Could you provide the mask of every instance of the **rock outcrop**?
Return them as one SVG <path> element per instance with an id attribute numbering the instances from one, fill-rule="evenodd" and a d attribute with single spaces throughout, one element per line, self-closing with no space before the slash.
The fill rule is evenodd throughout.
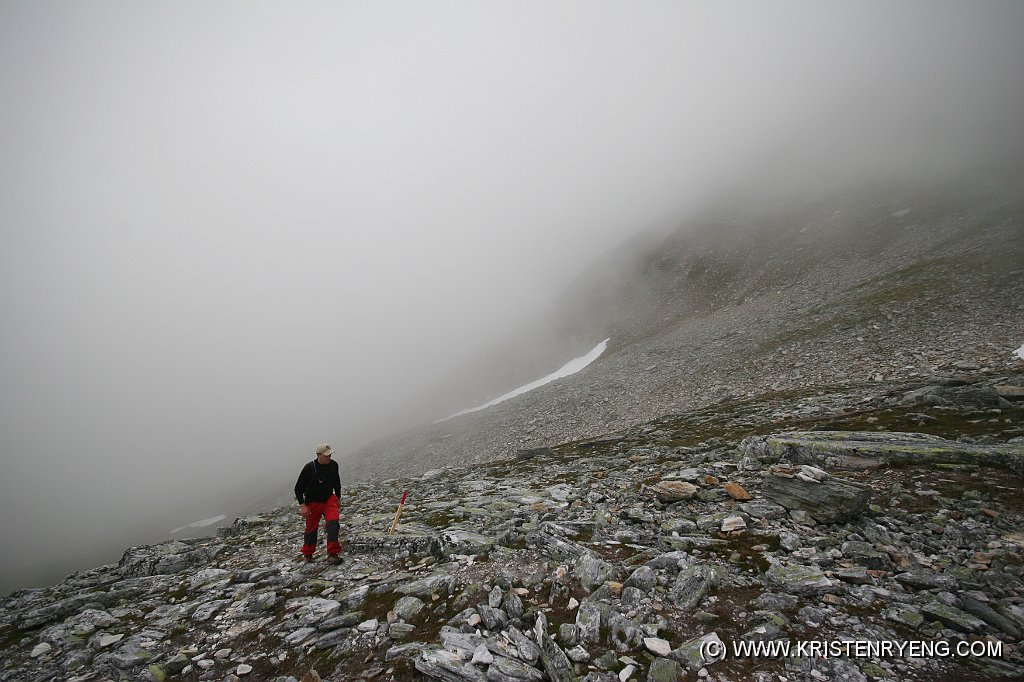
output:
<path id="1" fill-rule="evenodd" d="M 816 464 L 835 469 L 858 469 L 876 467 L 882 463 L 895 464 L 957 464 L 999 466 L 1024 475 L 1024 443 L 987 444 L 981 445 L 951 441 L 937 436 L 915 433 L 859 432 L 835 431 L 831 432 L 795 432 L 745 439 L 740 446 L 744 453 L 765 462 L 775 462 L 786 460 L 797 463 Z"/>

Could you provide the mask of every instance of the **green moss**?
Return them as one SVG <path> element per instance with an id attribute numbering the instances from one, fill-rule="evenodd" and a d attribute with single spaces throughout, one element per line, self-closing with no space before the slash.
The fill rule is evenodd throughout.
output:
<path id="1" fill-rule="evenodd" d="M 780 542 L 778 536 L 747 533 L 732 537 L 728 537 L 728 545 L 710 545 L 702 550 L 737 566 L 746 571 L 760 575 L 766 572 L 771 566 L 770 562 L 764 556 L 766 552 L 775 552 L 779 550 Z M 765 549 L 753 549 L 764 545 Z"/>

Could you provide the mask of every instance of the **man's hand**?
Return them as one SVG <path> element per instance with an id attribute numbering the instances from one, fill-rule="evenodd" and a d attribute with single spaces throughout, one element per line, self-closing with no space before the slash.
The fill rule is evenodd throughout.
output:
<path id="1" fill-rule="evenodd" d="M 307 505 L 305 504 L 301 504 L 299 508 L 300 512 L 300 514 L 304 517 L 308 517 L 310 511 Z"/>

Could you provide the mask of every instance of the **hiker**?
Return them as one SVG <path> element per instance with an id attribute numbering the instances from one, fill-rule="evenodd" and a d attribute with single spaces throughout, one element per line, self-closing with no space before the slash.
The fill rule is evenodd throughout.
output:
<path id="1" fill-rule="evenodd" d="M 322 516 L 326 523 L 328 562 L 332 564 L 341 563 L 339 536 L 339 514 L 340 480 L 338 464 L 332 460 L 333 450 L 327 443 L 321 443 L 316 450 L 316 459 L 306 464 L 300 472 L 294 491 L 299 504 L 300 512 L 305 519 L 303 543 L 301 550 L 302 559 L 308 563 L 312 562 L 317 543 L 319 521 Z"/>

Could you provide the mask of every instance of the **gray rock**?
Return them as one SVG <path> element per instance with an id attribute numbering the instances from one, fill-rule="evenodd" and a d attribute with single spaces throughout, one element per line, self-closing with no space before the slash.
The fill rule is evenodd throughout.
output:
<path id="1" fill-rule="evenodd" d="M 416 629 L 415 625 L 408 623 L 392 623 L 388 628 L 388 636 L 395 640 L 401 640 L 410 636 Z"/>
<path id="2" fill-rule="evenodd" d="M 502 600 L 501 607 L 511 620 L 520 620 L 524 613 L 524 607 L 521 599 L 514 592 L 508 592 Z"/>
<path id="3" fill-rule="evenodd" d="M 1014 639 L 1021 639 L 1022 633 L 1020 629 L 1009 619 L 1005 617 L 981 601 L 965 594 L 960 594 L 961 605 L 964 611 L 983 620 L 990 625 L 1008 635 Z"/>
<path id="4" fill-rule="evenodd" d="M 870 584 L 874 581 L 867 573 L 866 568 L 844 568 L 835 571 L 835 576 L 842 581 L 848 583 L 858 585 Z"/>
<path id="5" fill-rule="evenodd" d="M 458 655 L 448 651 L 436 649 L 426 649 L 414 661 L 414 666 L 416 670 L 429 677 L 447 682 L 487 682 L 484 674 L 470 663 L 463 661 Z"/>
<path id="6" fill-rule="evenodd" d="M 626 587 L 634 587 L 645 593 L 651 590 L 657 582 L 657 574 L 650 566 L 646 565 L 638 568 L 629 576 L 623 584 Z"/>
<path id="7" fill-rule="evenodd" d="M 366 600 L 369 593 L 369 585 L 363 585 L 352 589 L 340 595 L 337 599 L 344 608 L 349 611 L 354 611 L 360 608 Z"/>
<path id="8" fill-rule="evenodd" d="M 315 625 L 320 622 L 331 618 L 337 615 L 341 608 L 341 604 L 337 601 L 330 599 L 324 599 L 317 597 L 313 597 L 308 604 L 302 611 L 300 618 L 300 622 L 305 625 Z"/>
<path id="9" fill-rule="evenodd" d="M 721 532 L 730 532 L 745 529 L 746 527 L 746 523 L 742 516 L 736 515 L 731 515 L 722 520 L 721 527 Z"/>
<path id="10" fill-rule="evenodd" d="M 818 567 L 795 565 L 786 566 L 780 565 L 774 565 L 765 573 L 764 577 L 769 587 L 790 594 L 802 596 L 818 595 L 835 591 L 835 586 Z"/>
<path id="11" fill-rule="evenodd" d="M 682 551 L 674 551 L 662 554 L 648 561 L 645 565 L 650 568 L 657 570 L 668 570 L 674 573 L 678 571 L 681 565 L 689 564 L 691 560 L 688 554 Z"/>
<path id="12" fill-rule="evenodd" d="M 443 575 L 434 575 L 418 580 L 402 584 L 396 587 L 396 591 L 404 595 L 428 598 L 433 595 L 442 596 L 448 596 L 451 592 L 454 585 L 454 580 L 451 576 Z"/>
<path id="13" fill-rule="evenodd" d="M 171 541 L 155 545 L 132 547 L 125 551 L 118 565 L 119 572 L 125 577 L 133 577 L 174 574 L 195 566 L 206 566 L 227 549 L 225 544 L 203 541 Z"/>
<path id="14" fill-rule="evenodd" d="M 644 593 L 635 587 L 631 586 L 623 588 L 621 593 L 620 600 L 623 606 L 628 609 L 632 609 L 637 607 L 644 601 Z"/>
<path id="15" fill-rule="evenodd" d="M 739 505 L 740 510 L 749 516 L 755 518 L 772 520 L 773 519 L 780 519 L 786 516 L 786 509 L 780 505 L 763 499 L 757 499 Z"/>
<path id="16" fill-rule="evenodd" d="M 408 642 L 410 643 L 397 644 L 389 648 L 385 654 L 385 661 L 390 662 L 399 659 L 411 659 L 419 655 L 421 651 L 426 648 L 426 644 L 422 642 Z"/>
<path id="17" fill-rule="evenodd" d="M 986 622 L 957 608 L 937 601 L 933 601 L 923 606 L 921 610 L 924 615 L 934 620 L 938 620 L 951 629 L 966 633 L 977 633 L 987 629 Z"/>
<path id="18" fill-rule="evenodd" d="M 618 676 L 614 673 L 603 671 L 592 671 L 582 678 L 580 682 L 620 682 Z"/>
<path id="19" fill-rule="evenodd" d="M 550 682 L 575 682 L 575 677 L 571 663 L 563 650 L 549 636 L 545 635 L 541 637 L 541 662 Z"/>
<path id="20" fill-rule="evenodd" d="M 924 570 L 916 570 L 902 573 L 895 576 L 896 581 L 906 586 L 912 587 L 919 590 L 941 589 L 951 591 L 957 589 L 959 585 L 958 581 L 953 576 Z"/>
<path id="21" fill-rule="evenodd" d="M 870 495 L 870 489 L 865 486 L 833 477 L 817 483 L 806 482 L 796 478 L 786 478 L 768 474 L 762 481 L 762 494 L 768 499 L 788 509 L 805 511 L 819 523 L 839 523 L 849 521 L 861 513 L 866 506 Z"/>
<path id="22" fill-rule="evenodd" d="M 826 431 L 811 431 L 756 436 L 745 439 L 739 446 L 742 453 L 766 461 L 778 462 L 784 458 L 796 463 L 822 465 L 830 469 L 843 468 L 864 468 L 866 462 L 881 462 L 905 464 L 967 464 L 1001 466 L 1019 474 L 1024 473 L 1024 446 L 1013 444 L 997 444 L 982 446 L 946 440 L 935 436 L 913 433 Z M 1011 406 L 1006 401 L 991 406 Z M 991 395 L 1002 401 L 992 390 Z M 942 396 L 948 403 L 950 396 Z"/>
<path id="23" fill-rule="evenodd" d="M 110 661 L 118 668 L 124 670 L 140 666 L 149 662 L 154 656 L 153 652 L 141 646 L 135 637 L 125 643 L 110 655 Z"/>
<path id="24" fill-rule="evenodd" d="M 515 627 L 509 627 L 506 632 L 510 641 L 517 649 L 519 653 L 519 657 L 528 664 L 533 665 L 538 661 L 541 655 L 541 649 L 536 643 Z"/>
<path id="25" fill-rule="evenodd" d="M 471 662 L 475 665 L 489 665 L 494 662 L 494 656 L 488 649 L 486 644 L 479 644 L 474 651 Z"/>
<path id="26" fill-rule="evenodd" d="M 698 670 L 721 660 L 725 654 L 725 645 L 715 631 L 702 636 L 694 638 L 683 643 L 671 653 L 671 658 L 677 661 L 691 670 Z M 705 646 L 712 641 L 717 650 L 722 652 L 722 656 L 711 656 L 712 650 Z M 704 657 L 705 652 L 709 657 Z"/>
<path id="27" fill-rule="evenodd" d="M 363 621 L 362 612 L 354 611 L 339 615 L 322 621 L 316 624 L 317 631 L 326 632 L 341 628 L 352 627 Z"/>
<path id="28" fill-rule="evenodd" d="M 191 590 L 195 590 L 200 587 L 226 578 L 230 578 L 231 572 L 225 569 L 213 568 L 207 568 L 197 572 L 189 579 L 189 585 Z"/>
<path id="29" fill-rule="evenodd" d="M 438 535 L 437 540 L 438 551 L 443 556 L 448 557 L 456 554 L 465 555 L 478 555 L 487 554 L 495 544 L 495 540 L 481 534 L 458 528 L 447 528 Z"/>
<path id="30" fill-rule="evenodd" d="M 494 609 L 486 604 L 481 604 L 477 606 L 477 610 L 483 621 L 484 626 L 489 630 L 498 630 L 504 627 L 508 621 L 508 616 L 501 609 Z"/>
<path id="31" fill-rule="evenodd" d="M 577 612 L 575 622 L 579 639 L 584 642 L 594 643 L 599 642 L 601 622 L 601 611 L 596 602 L 589 600 L 585 600 L 580 606 Z"/>
<path id="32" fill-rule="evenodd" d="M 420 616 L 426 606 L 424 602 L 417 597 L 407 596 L 403 596 L 396 601 L 394 608 L 396 615 L 403 620 L 408 621 L 414 621 Z"/>
<path id="33" fill-rule="evenodd" d="M 655 637 L 643 637 L 643 644 L 647 651 L 657 656 L 668 656 L 671 652 L 671 644 L 666 640 Z"/>
<path id="34" fill-rule="evenodd" d="M 232 600 L 216 600 L 204 603 L 198 607 L 192 616 L 192 620 L 196 622 L 204 622 L 210 619 L 220 610 L 227 606 Z"/>
<path id="35" fill-rule="evenodd" d="M 902 624 L 915 630 L 922 626 L 925 622 L 925 618 L 918 609 L 905 605 L 895 605 L 883 611 L 883 616 L 887 619 Z"/>
<path id="36" fill-rule="evenodd" d="M 489 682 L 542 682 L 543 674 L 537 669 L 515 660 L 501 656 L 495 656 L 487 671 L 486 678 Z"/>
<path id="37" fill-rule="evenodd" d="M 284 640 L 286 644 L 293 646 L 300 644 L 317 633 L 316 629 L 311 627 L 304 627 L 296 630 L 287 636 L 286 636 Z"/>
<path id="38" fill-rule="evenodd" d="M 646 680 L 649 682 L 678 682 L 678 680 L 683 679 L 683 669 L 677 661 L 666 658 L 658 658 L 651 663 Z"/>
<path id="39" fill-rule="evenodd" d="M 584 589 L 589 592 L 603 584 L 614 574 L 615 568 L 592 552 L 586 552 L 577 563 L 574 569 L 574 573 L 580 581 Z"/>
<path id="40" fill-rule="evenodd" d="M 841 547 L 842 554 L 846 557 L 855 561 L 862 566 L 872 569 L 881 570 L 885 570 L 891 568 L 892 564 L 887 554 L 877 550 L 869 543 L 856 541 L 849 541 L 843 543 Z"/>
<path id="41" fill-rule="evenodd" d="M 716 578 L 715 572 L 709 567 L 702 565 L 691 565 L 681 570 L 676 580 L 670 589 L 668 597 L 678 608 L 684 611 L 692 611 L 707 595 Z"/>
<path id="42" fill-rule="evenodd" d="M 577 663 L 583 663 L 588 662 L 591 658 L 590 653 L 581 645 L 576 645 L 567 651 L 566 653 L 569 659 Z"/>
<path id="43" fill-rule="evenodd" d="M 640 649 L 643 643 L 644 633 L 633 621 L 619 613 L 614 612 L 609 616 L 610 634 L 610 642 L 619 653 L 626 653 Z"/>

